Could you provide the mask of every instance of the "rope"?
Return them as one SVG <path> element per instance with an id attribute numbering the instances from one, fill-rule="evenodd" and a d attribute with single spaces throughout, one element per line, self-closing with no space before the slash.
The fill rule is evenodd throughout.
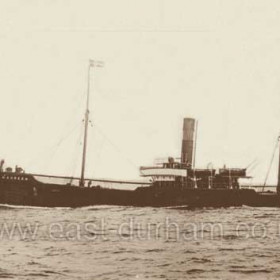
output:
<path id="1" fill-rule="evenodd" d="M 273 151 L 272 157 L 270 162 L 268 171 L 265 178 L 264 184 L 262 189 L 262 193 L 263 192 L 267 182 L 267 180 L 269 176 L 271 169 L 275 154 L 276 150 L 278 146 L 278 141 L 279 143 L 278 137 Z"/>
<path id="2" fill-rule="evenodd" d="M 80 124 L 80 122 L 79 122 L 68 131 L 61 137 L 59 141 L 58 141 L 50 148 L 49 153 L 48 160 L 44 161 L 44 163 L 43 168 L 45 169 L 51 165 L 62 143 L 67 139 L 76 131 Z"/>
<path id="3" fill-rule="evenodd" d="M 258 167 L 259 163 L 259 161 L 257 161 L 247 169 L 246 170 L 247 172 L 252 174 L 256 169 Z"/>
<path id="4" fill-rule="evenodd" d="M 83 127 L 81 127 L 79 135 L 77 138 L 77 143 L 76 141 L 75 145 L 77 148 L 78 149 L 74 149 L 76 152 L 73 158 L 73 163 L 69 165 L 69 170 L 71 170 L 71 172 L 69 172 L 69 174 L 72 173 L 72 177 L 74 177 L 76 172 L 78 163 L 78 158 L 80 154 L 79 151 L 78 147 L 79 148 L 81 144 L 83 133 Z M 73 178 L 70 183 L 72 184 Z"/>
<path id="5" fill-rule="evenodd" d="M 258 161 L 258 160 L 256 157 L 252 162 L 251 161 L 245 169 L 248 170 L 254 167 L 255 165 Z"/>
<path id="6" fill-rule="evenodd" d="M 125 160 L 138 170 L 138 166 L 130 159 L 128 157 L 124 156 L 124 154 L 107 136 L 96 123 L 95 126 L 97 129 L 97 130 L 107 141 L 118 153 L 122 155 Z M 140 173 L 143 175 L 142 171 L 140 169 Z"/>

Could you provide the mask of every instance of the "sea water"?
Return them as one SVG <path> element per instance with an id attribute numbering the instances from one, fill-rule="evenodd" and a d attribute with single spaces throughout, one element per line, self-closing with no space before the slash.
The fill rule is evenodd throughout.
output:
<path id="1" fill-rule="evenodd" d="M 1 241 L 0 258 L 0 278 L 11 279 L 144 279 L 266 279 L 280 279 L 280 209 L 274 208 L 252 208 L 248 207 L 209 209 L 165 208 L 145 208 L 106 206 L 99 206 L 73 209 L 69 208 L 36 208 L 1 205 L 0 210 L 0 237 Z"/>

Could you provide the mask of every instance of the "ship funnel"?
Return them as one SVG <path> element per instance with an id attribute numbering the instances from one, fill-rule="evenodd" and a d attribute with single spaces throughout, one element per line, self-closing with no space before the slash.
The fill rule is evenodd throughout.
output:
<path id="1" fill-rule="evenodd" d="M 187 163 L 191 165 L 192 165 L 193 161 L 194 140 L 195 120 L 196 119 L 190 118 L 184 118 L 183 131 L 182 147 L 181 152 L 181 162 L 183 163 Z"/>

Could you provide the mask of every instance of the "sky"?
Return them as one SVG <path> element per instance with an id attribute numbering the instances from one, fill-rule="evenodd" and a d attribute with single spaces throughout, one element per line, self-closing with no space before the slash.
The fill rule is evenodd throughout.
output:
<path id="1" fill-rule="evenodd" d="M 95 68 L 90 75 L 90 106 L 92 126 L 90 126 L 86 176 L 96 178 L 139 179 L 139 166 L 153 164 L 155 159 L 169 156 L 180 157 L 183 117 L 193 117 L 198 120 L 197 167 L 206 167 L 210 162 L 217 168 L 225 164 L 229 167 L 245 167 L 254 162 L 249 172 L 256 183 L 263 183 L 280 129 L 280 5 L 279 1 L 251 0 L 200 0 L 196 1 L 182 0 L 102 0 L 39 0 L 1 0 L 0 5 L 0 128 L 2 132 L 0 140 L 0 156 L 10 166 L 20 165 L 28 172 L 58 175 L 80 175 L 83 118 L 87 88 L 87 68 L 89 59 L 104 61 L 104 68 Z M 272 184 L 276 183 L 278 158 L 277 149 L 268 182 Z"/>

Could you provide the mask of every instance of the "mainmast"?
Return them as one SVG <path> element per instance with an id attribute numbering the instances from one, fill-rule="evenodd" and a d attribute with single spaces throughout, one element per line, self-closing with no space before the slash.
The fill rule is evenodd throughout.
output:
<path id="1" fill-rule="evenodd" d="M 87 143 L 88 130 L 89 116 L 90 111 L 89 110 L 90 89 L 90 81 L 91 67 L 102 67 L 103 65 L 103 63 L 98 61 L 90 60 L 89 59 L 88 72 L 88 76 L 87 93 L 86 108 L 84 120 L 84 134 L 83 149 L 82 162 L 81 173 L 80 186 L 84 186 L 84 178 L 86 161 Z"/>
<path id="2" fill-rule="evenodd" d="M 278 169 L 278 176 L 277 189 L 277 193 L 279 196 L 280 192 L 280 136 L 278 137 L 279 149 L 279 154 Z"/>
<path id="3" fill-rule="evenodd" d="M 264 187 L 265 189 L 266 185 L 270 172 L 273 162 L 276 151 L 278 146 L 279 146 L 280 142 L 280 136 L 278 136 L 273 152 L 269 166 L 268 171 L 265 178 L 264 184 L 262 190 L 263 193 L 264 191 Z M 279 148 L 279 154 L 278 171 L 278 176 L 277 189 L 277 193 L 280 194 L 280 146 Z"/>

